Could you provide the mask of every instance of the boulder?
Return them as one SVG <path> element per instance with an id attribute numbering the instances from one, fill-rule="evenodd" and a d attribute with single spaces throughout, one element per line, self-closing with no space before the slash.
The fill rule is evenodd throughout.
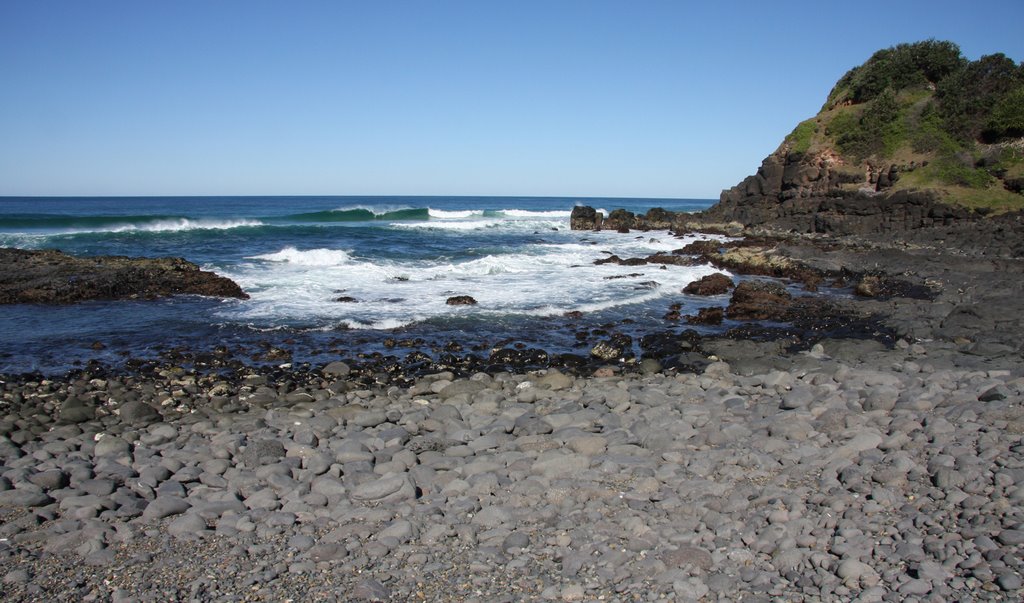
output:
<path id="1" fill-rule="evenodd" d="M 716 273 L 702 277 L 697 281 L 691 282 L 683 289 L 683 293 L 694 295 L 703 296 L 721 295 L 729 291 L 734 286 L 731 278 L 721 273 Z"/>
<path id="2" fill-rule="evenodd" d="M 585 206 L 575 206 L 571 213 L 570 220 L 570 228 L 573 230 L 599 230 L 602 228 L 603 216 L 600 212 L 597 212 L 594 208 Z"/>

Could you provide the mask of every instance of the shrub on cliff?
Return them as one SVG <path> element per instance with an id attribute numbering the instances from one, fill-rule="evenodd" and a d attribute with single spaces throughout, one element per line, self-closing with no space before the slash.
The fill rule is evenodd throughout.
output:
<path id="1" fill-rule="evenodd" d="M 1006 93 L 994 106 L 990 117 L 982 133 L 983 138 L 989 140 L 999 140 L 1007 138 L 1024 137 L 1024 82 L 1014 89 Z"/>
<path id="2" fill-rule="evenodd" d="M 1024 84 L 1024 66 L 1019 66 L 1002 53 L 983 57 L 977 61 L 969 63 L 959 70 L 938 83 L 935 97 L 939 113 L 943 117 L 947 130 L 961 141 L 972 141 L 981 138 L 997 107 L 1009 117 L 1013 114 L 1012 104 L 1018 91 Z M 993 142 L 1007 134 L 997 126 L 989 132 Z"/>
<path id="3" fill-rule="evenodd" d="M 859 117 L 849 111 L 844 112 L 833 119 L 829 129 L 832 134 L 839 149 L 843 154 L 861 159 L 875 154 L 885 156 L 891 155 L 901 143 L 903 133 L 901 107 L 892 88 L 888 86 L 861 111 Z"/>
<path id="4" fill-rule="evenodd" d="M 962 57 L 958 46 L 952 42 L 929 40 L 911 44 L 902 44 L 877 52 L 862 65 L 849 70 L 833 88 L 824 109 L 840 109 L 847 105 L 861 106 L 859 120 L 852 121 L 850 114 L 841 111 L 829 126 L 842 152 L 861 158 L 871 154 L 890 153 L 902 142 L 899 130 L 910 114 L 909 109 L 916 105 L 918 121 L 912 125 L 928 128 L 930 137 L 923 137 L 911 132 L 916 148 L 949 147 L 947 138 L 957 141 L 959 146 L 977 141 L 994 142 L 1024 135 L 1024 64 L 1019 65 L 1001 53 L 984 56 L 973 62 Z"/>
<path id="5" fill-rule="evenodd" d="M 861 103 L 875 99 L 887 89 L 900 90 L 912 87 L 922 87 L 939 82 L 962 68 L 967 63 L 956 44 L 946 41 L 929 40 L 911 44 L 902 44 L 878 51 L 864 64 L 849 71 L 839 80 L 829 97 L 830 104 L 846 101 Z"/>

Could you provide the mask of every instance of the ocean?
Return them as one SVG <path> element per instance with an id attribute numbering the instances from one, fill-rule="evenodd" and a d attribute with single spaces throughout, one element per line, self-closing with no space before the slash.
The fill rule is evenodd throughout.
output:
<path id="1" fill-rule="evenodd" d="M 639 213 L 654 207 L 691 213 L 711 206 L 713 200 L 665 199 L 467 197 L 164 197 L 0 198 L 0 246 L 30 249 L 56 248 L 74 255 L 179 256 L 236 281 L 252 297 L 246 301 L 183 296 L 152 301 L 90 302 L 68 306 L 0 305 L 0 375 L 33 372 L 56 376 L 94 360 L 115 368 L 130 358 L 156 358 L 173 350 L 211 351 L 221 345 L 257 357 L 269 347 L 287 350 L 290 362 L 322 362 L 365 354 L 392 353 L 396 339 L 428 355 L 442 347 L 485 350 L 504 345 L 545 349 L 552 353 L 585 353 L 593 342 L 579 333 L 610 328 L 632 332 L 687 328 L 662 318 L 672 303 L 683 303 L 684 314 L 708 302 L 680 294 L 684 285 L 716 270 L 711 267 L 593 265 L 594 261 L 615 254 L 625 258 L 673 251 L 696 238 L 659 233 L 573 232 L 568 223 L 574 205 L 589 205 L 607 213 L 620 208 Z M 478 304 L 454 307 L 445 301 L 454 295 L 470 295 Z"/>

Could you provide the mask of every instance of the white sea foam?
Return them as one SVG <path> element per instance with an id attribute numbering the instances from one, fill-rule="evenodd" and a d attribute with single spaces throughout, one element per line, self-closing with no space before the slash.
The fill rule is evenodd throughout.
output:
<path id="1" fill-rule="evenodd" d="M 132 231 L 149 232 L 175 232 L 193 230 L 225 230 L 243 227 L 263 226 L 262 222 L 257 220 L 241 219 L 220 220 L 204 219 L 195 220 L 186 218 L 161 220 L 146 223 L 115 225 L 89 230 L 76 230 L 74 234 L 86 232 L 128 232 Z"/>
<path id="2" fill-rule="evenodd" d="M 348 328 L 353 329 L 378 330 L 391 330 L 401 328 L 425 319 L 425 317 L 413 317 L 415 318 L 401 319 L 393 318 L 370 322 L 364 322 L 356 320 L 344 320 L 340 323 Z"/>
<path id="3" fill-rule="evenodd" d="M 344 325 L 356 329 L 391 329 L 436 317 L 470 314 L 479 316 L 506 315 L 555 316 L 572 310 L 590 313 L 678 297 L 685 285 L 715 271 L 711 266 L 623 266 L 614 264 L 594 265 L 594 261 L 613 253 L 622 257 L 640 257 L 681 247 L 696 237 L 679 238 L 663 233 L 602 233 L 592 245 L 590 232 L 563 243 L 543 243 L 463 261 L 427 261 L 368 260 L 353 258 L 342 250 L 318 249 L 301 251 L 291 248 L 249 259 L 258 261 L 231 267 L 222 272 L 237 281 L 253 298 L 223 310 L 240 322 L 287 321 L 318 325 Z M 468 307 L 447 306 L 446 299 L 455 295 L 471 295 L 479 304 Z M 356 300 L 346 303 L 335 301 L 341 296 Z"/>
<path id="4" fill-rule="evenodd" d="M 353 205 L 349 205 L 336 208 L 332 211 L 338 212 L 361 211 L 366 211 L 378 216 L 382 216 L 390 213 L 413 210 L 418 208 L 407 205 L 378 205 L 357 204 Z"/>
<path id="5" fill-rule="evenodd" d="M 246 258 L 273 262 L 283 262 L 297 266 L 316 267 L 329 267 L 347 264 L 350 260 L 350 256 L 343 250 L 321 248 L 301 251 L 293 247 L 287 247 L 275 253 L 253 256 Z"/>
<path id="6" fill-rule="evenodd" d="M 484 212 L 483 210 L 442 210 L 431 208 L 428 211 L 430 217 L 437 219 L 463 219 L 478 216 L 483 216 Z"/>
<path id="7" fill-rule="evenodd" d="M 501 224 L 501 220 L 454 220 L 452 221 L 431 221 L 423 222 L 393 223 L 389 226 L 399 228 L 414 229 L 447 230 L 464 231 L 485 229 L 494 227 Z"/>
<path id="8" fill-rule="evenodd" d="M 514 209 L 506 209 L 499 212 L 507 217 L 526 218 L 569 218 L 571 215 L 571 211 L 563 211 L 559 210 L 549 211 L 537 211 Z"/>

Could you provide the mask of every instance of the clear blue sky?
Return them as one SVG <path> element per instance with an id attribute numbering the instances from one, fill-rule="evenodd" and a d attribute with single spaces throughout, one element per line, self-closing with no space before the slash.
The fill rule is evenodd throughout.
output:
<path id="1" fill-rule="evenodd" d="M 0 0 L 0 195 L 108 195 L 357 194 L 617 196 L 713 198 L 752 172 L 797 123 L 816 113 L 836 79 L 880 48 L 930 38 L 954 40 L 971 60 L 997 51 L 1024 61 L 1024 0 L 964 1 L 809 2 L 481 1 L 345 2 Z"/>

